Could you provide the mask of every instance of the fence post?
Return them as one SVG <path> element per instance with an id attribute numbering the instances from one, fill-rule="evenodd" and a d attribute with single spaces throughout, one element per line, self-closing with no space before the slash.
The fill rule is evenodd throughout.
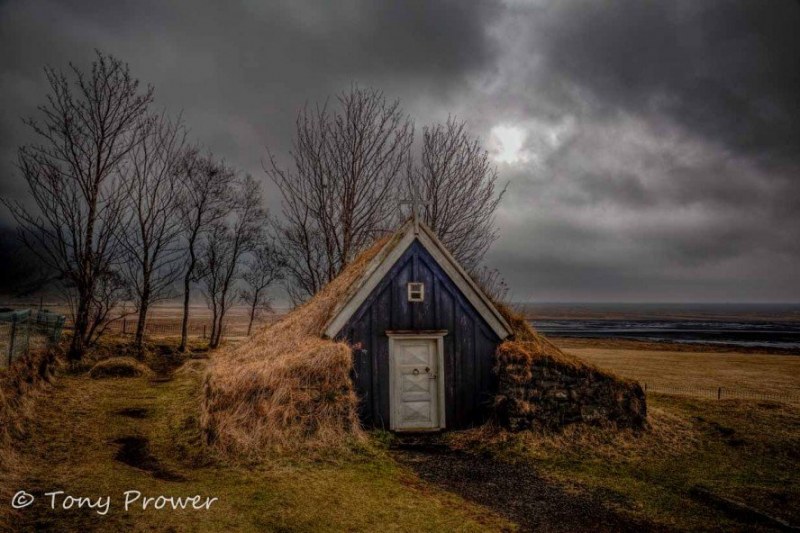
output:
<path id="1" fill-rule="evenodd" d="M 205 341 L 206 337 L 206 326 L 207 325 L 203 324 L 203 332 L 202 337 Z"/>
<path id="2" fill-rule="evenodd" d="M 718 395 L 717 393 L 718 398 L 716 399 L 720 400 L 721 398 L 721 394 L 722 388 L 720 387 L 718 387 Z"/>
<path id="3" fill-rule="evenodd" d="M 122 334 L 125 335 L 126 333 L 126 319 L 127 318 L 123 317 L 122 330 Z"/>

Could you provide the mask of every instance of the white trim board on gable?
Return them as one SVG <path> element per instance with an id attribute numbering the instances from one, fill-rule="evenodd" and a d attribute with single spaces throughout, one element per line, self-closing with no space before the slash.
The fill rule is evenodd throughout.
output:
<path id="1" fill-rule="evenodd" d="M 391 250 L 382 250 L 367 268 L 359 281 L 353 285 L 358 285 L 357 290 L 350 292 L 352 296 L 339 307 L 325 326 L 324 335 L 329 338 L 334 338 L 373 291 L 388 272 L 416 239 L 434 259 L 497 335 L 502 340 L 511 334 L 511 328 L 489 299 L 446 249 L 430 228 L 421 222 L 417 222 L 418 227 L 410 221 L 397 231 L 404 233 L 400 239 L 394 239 L 386 246 L 392 246 Z"/>

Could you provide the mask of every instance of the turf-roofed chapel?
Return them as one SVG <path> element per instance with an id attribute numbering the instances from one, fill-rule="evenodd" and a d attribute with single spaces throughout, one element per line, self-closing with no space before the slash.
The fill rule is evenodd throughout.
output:
<path id="1" fill-rule="evenodd" d="M 489 299 L 424 223 L 411 220 L 358 256 L 342 273 L 309 301 L 240 345 L 220 351 L 214 358 L 205 381 L 203 423 L 208 441 L 224 449 L 283 447 L 299 440 L 315 444 L 335 443 L 360 434 L 362 426 L 398 431 L 425 431 L 471 427 L 491 418 L 514 429 L 536 426 L 556 426 L 574 422 L 607 422 L 633 427 L 645 424 L 645 399 L 639 386 L 597 369 L 566 354 L 531 329 L 523 318 Z"/>

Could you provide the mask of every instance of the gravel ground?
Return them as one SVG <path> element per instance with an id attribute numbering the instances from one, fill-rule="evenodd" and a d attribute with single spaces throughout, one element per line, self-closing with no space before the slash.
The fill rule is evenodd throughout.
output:
<path id="1" fill-rule="evenodd" d="M 556 485 L 546 480 L 529 466 L 511 464 L 488 457 L 457 452 L 435 443 L 401 441 L 393 449 L 392 453 L 397 461 L 415 471 L 422 479 L 456 493 L 467 499 L 488 507 L 518 524 L 521 531 L 650 531 L 662 529 L 653 524 L 636 521 L 604 505 L 602 496 L 588 491 L 579 495 L 568 493 Z"/>

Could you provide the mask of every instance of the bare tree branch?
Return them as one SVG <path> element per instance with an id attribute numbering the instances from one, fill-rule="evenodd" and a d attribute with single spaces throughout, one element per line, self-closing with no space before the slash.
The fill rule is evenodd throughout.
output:
<path id="1" fill-rule="evenodd" d="M 313 294 L 339 274 L 346 264 L 381 234 L 392 229 L 397 221 L 398 210 L 396 200 L 401 174 L 406 168 L 413 137 L 413 125 L 401 109 L 398 101 L 388 102 L 380 91 L 355 88 L 338 96 L 338 108 L 332 111 L 326 106 L 306 109 L 298 115 L 292 153 L 294 168 L 289 170 L 280 169 L 271 155 L 267 171 L 282 193 L 284 220 L 279 229 L 279 241 L 287 263 L 290 297 L 297 302 Z"/>
<path id="2" fill-rule="evenodd" d="M 475 270 L 497 236 L 497 232 L 494 226 L 494 214 L 506 188 L 497 191 L 497 172 L 489 160 L 487 152 L 466 132 L 464 123 L 450 117 L 446 123 L 424 128 L 421 158 L 419 163 L 413 167 L 406 182 L 410 192 L 419 194 L 428 202 L 422 212 L 423 221 L 429 225 L 449 250 L 468 271 Z"/>
<path id="3" fill-rule="evenodd" d="M 133 291 L 138 316 L 134 345 L 141 350 L 148 312 L 153 303 L 171 296 L 173 286 L 182 273 L 179 239 L 181 227 L 180 211 L 182 191 L 179 170 L 184 150 L 186 133 L 180 119 L 172 121 L 163 114 L 142 118 L 143 141 L 130 152 L 125 169 L 125 219 L 118 232 L 122 252 L 125 258 L 121 272 Z"/>
<path id="4" fill-rule="evenodd" d="M 139 82 L 131 77 L 128 66 L 114 57 L 98 52 L 88 75 L 71 64 L 69 75 L 51 68 L 44 69 L 50 88 L 46 104 L 38 107 L 40 118 L 24 121 L 38 135 L 38 142 L 18 149 L 18 167 L 27 184 L 35 209 L 3 200 L 19 224 L 20 237 L 48 267 L 55 271 L 74 295 L 72 310 L 75 328 L 69 351 L 70 360 L 80 359 L 99 324 L 108 317 L 104 295 L 108 295 L 107 287 L 119 285 L 102 281 L 116 277 L 119 257 L 115 232 L 122 223 L 124 189 L 119 186 L 119 172 L 125 159 L 141 142 L 140 120 L 152 100 L 152 86 L 140 91 Z"/>
<path id="5" fill-rule="evenodd" d="M 255 249 L 259 234 L 268 223 L 267 215 L 262 207 L 262 196 L 260 184 L 249 175 L 242 179 L 236 180 L 230 197 L 231 207 L 230 215 L 213 223 L 205 239 L 202 256 L 201 272 L 204 293 L 212 312 L 212 323 L 210 339 L 210 347 L 215 348 L 220 344 L 226 314 L 238 295 L 236 289 L 241 273 L 243 258 Z"/>
<path id="6" fill-rule="evenodd" d="M 179 174 L 182 184 L 182 192 L 180 206 L 180 217 L 181 233 L 183 238 L 184 256 L 182 285 L 183 297 L 183 312 L 181 334 L 180 351 L 186 351 L 188 333 L 190 294 L 192 285 L 201 279 L 198 269 L 201 252 L 201 243 L 213 226 L 227 216 L 231 208 L 229 189 L 236 174 L 222 162 L 216 161 L 212 154 L 201 155 L 197 149 L 191 149 L 186 151 L 180 163 Z"/>
<path id="7" fill-rule="evenodd" d="M 267 293 L 268 288 L 276 282 L 283 279 L 285 271 L 285 261 L 272 235 L 265 227 L 259 234 L 253 250 L 245 264 L 244 270 L 241 277 L 246 286 L 240 291 L 240 299 L 249 306 L 249 318 L 247 336 L 251 334 L 254 321 L 260 312 L 271 311 L 271 301 Z"/>

